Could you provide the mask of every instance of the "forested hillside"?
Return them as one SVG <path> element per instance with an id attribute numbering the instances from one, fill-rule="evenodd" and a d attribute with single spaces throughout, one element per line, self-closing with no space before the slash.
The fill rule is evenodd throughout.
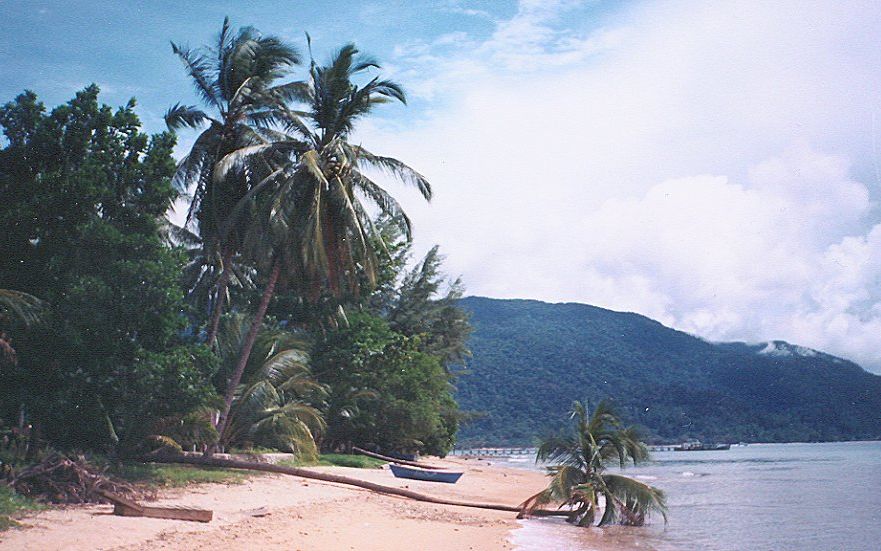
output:
<path id="1" fill-rule="evenodd" d="M 714 344 L 664 326 L 639 314 L 615 312 L 582 304 L 551 304 L 529 300 L 502 300 L 468 296 L 460 304 L 472 314 L 473 333 L 469 344 L 473 355 L 463 375 L 457 378 L 457 399 L 462 409 L 476 413 L 475 419 L 461 429 L 459 444 L 531 444 L 534 438 L 562 428 L 568 408 L 576 398 L 592 403 L 611 397 L 627 422 L 642 425 L 650 441 L 680 441 L 689 438 L 721 442 L 813 441 L 881 438 L 881 378 L 846 360 L 779 341 L 757 345 L 738 343 Z"/>

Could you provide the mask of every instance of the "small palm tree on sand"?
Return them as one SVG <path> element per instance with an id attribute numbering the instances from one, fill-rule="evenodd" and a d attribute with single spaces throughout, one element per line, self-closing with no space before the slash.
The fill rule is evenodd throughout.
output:
<path id="1" fill-rule="evenodd" d="M 568 521 L 579 526 L 592 526 L 600 508 L 600 496 L 605 501 L 599 525 L 618 524 L 636 526 L 643 525 L 648 514 L 652 512 L 661 513 L 666 523 L 666 508 L 664 492 L 630 477 L 605 472 L 608 465 L 618 463 L 622 469 L 631 460 L 635 465 L 648 459 L 648 451 L 632 427 L 625 427 L 607 401 L 601 401 L 590 416 L 584 404 L 575 401 L 571 415 L 575 423 L 575 434 L 567 437 L 554 437 L 544 442 L 538 450 L 537 461 L 552 463 L 548 470 L 551 481 L 547 488 L 526 500 L 521 506 L 520 519 L 544 505 L 555 503 L 572 509 Z"/>

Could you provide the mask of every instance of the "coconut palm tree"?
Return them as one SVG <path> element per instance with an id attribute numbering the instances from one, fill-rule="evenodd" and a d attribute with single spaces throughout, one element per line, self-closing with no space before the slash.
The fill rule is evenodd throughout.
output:
<path id="1" fill-rule="evenodd" d="M 630 461 L 637 464 L 648 459 L 648 451 L 632 427 L 623 427 L 618 416 L 606 401 L 600 402 L 590 417 L 583 403 L 575 401 L 571 416 L 575 423 L 575 435 L 547 439 L 538 450 L 537 461 L 553 463 L 548 469 L 551 480 L 548 488 L 531 497 L 521 505 L 521 517 L 540 506 L 553 503 L 571 507 L 569 521 L 580 526 L 592 526 L 598 511 L 600 496 L 604 499 L 604 510 L 598 525 L 614 524 L 642 525 L 648 513 L 658 512 L 666 519 L 665 497 L 662 491 L 632 478 L 606 472 L 607 466 L 616 462 L 622 469 Z"/>
<path id="2" fill-rule="evenodd" d="M 308 342 L 304 337 L 280 328 L 272 328 L 261 332 L 250 356 L 243 378 L 244 383 L 237 388 L 228 421 L 219 433 L 219 443 L 224 446 L 254 444 L 283 449 L 312 459 L 317 453 L 315 439 L 325 426 L 322 416 L 312 404 L 322 401 L 327 391 L 313 379 L 308 364 Z M 232 315 L 223 325 L 216 342 L 221 359 L 220 378 L 223 382 L 237 362 L 248 323 L 244 314 Z"/>
<path id="3" fill-rule="evenodd" d="M 226 286 L 254 289 L 254 270 L 252 266 L 236 261 L 238 257 L 233 258 L 223 266 L 217 263 L 200 237 L 186 228 L 179 227 L 166 220 L 162 228 L 166 241 L 170 246 L 183 248 L 187 256 L 187 262 L 184 266 L 181 279 L 186 290 L 188 301 L 195 306 L 208 305 L 210 310 L 214 311 L 213 305 L 218 298 L 218 294 L 224 294 L 228 300 L 229 293 L 217 288 L 217 283 L 224 269 L 229 272 L 223 276 Z M 220 316 L 216 320 L 219 327 Z M 213 335 L 210 344 L 214 342 Z"/>
<path id="4" fill-rule="evenodd" d="M 377 61 L 361 55 L 351 43 L 338 50 L 327 66 L 319 66 L 312 60 L 307 85 L 294 91 L 307 108 L 300 116 L 289 110 L 283 125 L 285 132 L 274 132 L 272 142 L 240 148 L 226 156 L 217 166 L 218 174 L 239 170 L 256 156 L 269 164 L 270 174 L 244 196 L 237 209 L 260 213 L 252 219 L 243 249 L 268 277 L 236 370 L 232 373 L 226 395 L 226 409 L 222 411 L 218 428 L 222 431 L 233 397 L 269 303 L 278 284 L 296 286 L 316 299 L 324 289 L 335 295 L 358 291 L 360 279 L 375 282 L 376 252 L 369 237 L 377 234 L 366 205 L 371 204 L 400 227 L 407 239 L 411 238 L 411 223 L 400 204 L 364 171 L 370 168 L 381 170 L 418 189 L 428 201 L 432 196 L 431 186 L 424 176 L 397 159 L 373 154 L 363 147 L 349 142 L 356 123 L 378 105 L 392 101 L 406 102 L 405 94 L 397 83 L 374 76 L 361 85 L 356 82 L 367 71 L 381 68 Z"/>
<path id="5" fill-rule="evenodd" d="M 233 32 L 226 17 L 215 46 L 192 49 L 172 43 L 172 50 L 181 60 L 207 110 L 178 103 L 168 110 L 164 119 L 170 129 L 203 128 L 186 157 L 179 164 L 174 183 L 184 191 L 193 190 L 187 221 L 195 220 L 206 251 L 205 258 L 212 258 L 218 274 L 208 331 L 208 344 L 214 343 L 231 273 L 230 267 L 233 257 L 240 249 L 243 230 L 248 223 L 243 210 L 233 214 L 234 209 L 266 168 L 264 164 L 241 165 L 220 175 L 216 170 L 217 163 L 226 155 L 242 147 L 267 143 L 264 130 L 286 117 L 287 102 L 301 93 L 302 83 L 295 82 L 276 84 L 294 65 L 301 63 L 298 50 L 275 37 L 262 35 L 250 26 Z"/>

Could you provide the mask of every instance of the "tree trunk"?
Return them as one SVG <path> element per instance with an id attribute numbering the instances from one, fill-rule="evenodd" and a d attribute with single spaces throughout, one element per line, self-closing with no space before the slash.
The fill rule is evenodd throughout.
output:
<path id="1" fill-rule="evenodd" d="M 222 262 L 222 270 L 217 282 L 217 296 L 211 318 L 206 342 L 209 347 L 213 345 L 216 339 L 219 328 L 219 323 L 222 316 L 225 298 L 229 280 L 232 272 L 230 264 L 233 256 L 233 250 L 231 248 L 223 253 Z"/>
<path id="2" fill-rule="evenodd" d="M 217 430 L 221 438 L 228 424 L 229 414 L 236 390 L 240 382 L 261 326 L 281 271 L 281 264 L 275 260 L 270 276 L 250 328 L 244 340 L 237 365 L 231 377 L 226 391 L 224 407 L 219 416 Z M 215 451 L 217 443 L 206 449 L 205 455 L 209 456 Z"/>
<path id="3" fill-rule="evenodd" d="M 420 493 L 410 490 L 382 485 L 350 477 L 273 464 L 224 459 L 209 457 L 189 456 L 173 455 L 175 456 L 159 455 L 145 458 L 145 461 L 165 463 L 179 463 L 261 471 L 297 476 L 305 478 L 353 486 L 388 495 L 393 495 L 429 503 L 521 513 L 521 507 L 487 503 L 478 503 L 461 501 L 442 498 Z M 566 511 L 535 510 L 529 514 L 536 516 L 568 516 L 572 512 Z"/>

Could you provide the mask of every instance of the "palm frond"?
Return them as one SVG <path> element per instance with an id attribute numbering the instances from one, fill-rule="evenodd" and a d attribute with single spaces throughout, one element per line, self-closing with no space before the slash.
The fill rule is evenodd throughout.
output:
<path id="1" fill-rule="evenodd" d="M 667 521 L 667 507 L 664 492 L 633 478 L 615 474 L 603 474 L 602 478 L 606 488 L 604 492 L 606 499 L 605 511 L 599 524 L 603 525 L 615 523 L 638 526 L 644 524 L 646 517 L 652 513 L 658 513 Z"/>
<path id="2" fill-rule="evenodd" d="M 193 128 L 197 128 L 210 119 L 206 113 L 200 109 L 194 106 L 184 105 L 177 103 L 167 110 L 164 116 L 164 119 L 168 128 L 173 131 L 186 127 Z"/>
<path id="3" fill-rule="evenodd" d="M 415 186 L 426 200 L 431 200 L 433 191 L 430 184 L 424 176 L 401 161 L 390 157 L 375 155 L 362 148 L 359 147 L 355 149 L 362 164 L 378 168 L 389 174 L 394 176 L 406 184 Z"/>
<path id="4" fill-rule="evenodd" d="M 41 319 L 46 307 L 46 303 L 38 298 L 30 294 L 14 290 L 6 289 L 0 289 L 0 318 L 4 315 L 11 315 L 26 325 L 31 325 L 36 323 Z"/>
<path id="5" fill-rule="evenodd" d="M 222 106 L 216 83 L 212 82 L 211 74 L 213 69 L 211 63 L 203 54 L 185 47 L 179 46 L 172 42 L 171 44 L 173 53 L 179 57 L 192 80 L 196 91 L 205 102 L 213 106 L 219 110 L 222 110 Z"/>

